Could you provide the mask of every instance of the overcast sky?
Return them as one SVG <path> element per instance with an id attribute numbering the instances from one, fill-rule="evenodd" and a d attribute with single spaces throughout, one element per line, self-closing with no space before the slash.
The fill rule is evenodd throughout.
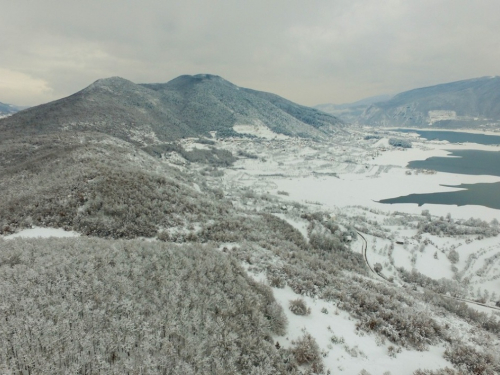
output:
<path id="1" fill-rule="evenodd" d="M 70 95 L 100 78 L 118 75 L 137 83 L 166 82 L 182 74 L 210 73 L 219 75 L 237 85 L 275 93 L 304 105 L 350 102 L 374 95 L 400 92 L 408 89 L 481 76 L 500 75 L 500 1 L 496 0 L 230 0 L 181 1 L 165 0 L 16 0 L 1 2 L 0 12 L 0 102 L 22 105 L 35 105 Z"/>

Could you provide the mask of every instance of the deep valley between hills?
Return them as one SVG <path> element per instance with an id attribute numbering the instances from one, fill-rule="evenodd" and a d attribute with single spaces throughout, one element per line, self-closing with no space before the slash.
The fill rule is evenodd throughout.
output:
<path id="1" fill-rule="evenodd" d="M 352 125 L 318 110 L 300 106 L 272 94 L 240 88 L 214 75 L 182 76 L 166 84 L 138 85 L 118 77 L 99 81 L 68 98 L 28 109 L 0 120 L 0 362 L 1 374 L 111 373 L 128 374 L 495 374 L 500 372 L 500 288 L 499 211 L 485 207 L 384 205 L 377 202 L 384 198 L 459 185 L 460 175 L 406 168 L 407 161 L 446 154 L 447 150 L 471 147 L 425 140 L 412 133 Z M 495 176 L 469 176 L 467 182 L 498 182 Z M 490 152 L 498 146 L 481 146 Z"/>

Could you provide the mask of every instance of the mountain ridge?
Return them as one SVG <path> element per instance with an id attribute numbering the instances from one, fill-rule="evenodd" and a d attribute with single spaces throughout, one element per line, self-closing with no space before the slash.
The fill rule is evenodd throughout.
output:
<path id="1" fill-rule="evenodd" d="M 0 102 L 0 118 L 4 117 L 5 116 L 9 116 L 25 108 L 14 105 Z"/>
<path id="2" fill-rule="evenodd" d="M 372 104 L 358 117 L 358 123 L 376 126 L 402 126 L 417 127 L 438 126 L 446 128 L 474 127 L 485 126 L 500 126 L 500 77 L 495 76 L 482 77 L 446 83 L 409 90 L 396 95 L 390 100 Z"/>
<path id="3" fill-rule="evenodd" d="M 210 132 L 216 131 L 219 137 L 239 135 L 233 129 L 233 125 L 252 125 L 263 124 L 276 133 L 281 134 L 314 138 L 325 138 L 342 129 L 344 124 L 341 120 L 318 110 L 298 105 L 276 95 L 239 87 L 218 76 L 207 74 L 200 74 L 192 76 L 186 75 L 180 76 L 166 83 L 137 84 L 120 77 L 111 77 L 98 80 L 81 90 L 67 97 L 29 109 L 0 121 L 0 132 L 14 136 L 19 132 L 38 134 L 66 131 L 99 131 L 129 141 L 144 145 L 160 142 L 171 141 L 185 137 L 210 136 Z"/>
<path id="4" fill-rule="evenodd" d="M 361 99 L 351 103 L 336 104 L 332 103 L 325 103 L 313 106 L 313 107 L 322 111 L 335 116 L 347 122 L 352 123 L 356 122 L 358 118 L 363 112 L 368 107 L 373 104 L 391 99 L 394 96 L 386 94 L 387 95 L 381 95 L 373 96 Z"/>

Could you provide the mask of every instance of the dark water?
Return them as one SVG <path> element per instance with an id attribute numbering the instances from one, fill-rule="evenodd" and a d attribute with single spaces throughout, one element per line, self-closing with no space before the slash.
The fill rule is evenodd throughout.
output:
<path id="1" fill-rule="evenodd" d="M 380 203 L 392 204 L 399 203 L 415 203 L 420 206 L 424 204 L 431 204 L 454 205 L 460 206 L 469 205 L 479 205 L 500 210 L 500 182 L 496 183 L 488 183 L 466 184 L 451 187 L 462 188 L 463 190 L 452 192 L 444 192 L 420 194 L 414 194 L 381 200 Z M 422 161 L 413 161 L 408 164 L 408 168 L 425 169 L 457 174 L 474 175 L 485 175 L 500 176 L 500 152 L 491 151 L 469 150 L 454 150 L 449 157 L 432 157 Z"/>
<path id="2" fill-rule="evenodd" d="M 397 131 L 407 133 L 416 133 L 420 135 L 420 137 L 430 140 L 434 140 L 447 141 L 451 143 L 463 143 L 468 142 L 486 145 L 495 145 L 500 144 L 500 136 L 494 135 L 476 134 L 472 133 L 460 132 L 447 131 L 427 130 L 403 129 L 397 129 Z"/>
<path id="3" fill-rule="evenodd" d="M 401 203 L 415 203 L 419 205 L 428 204 L 455 205 L 459 206 L 470 205 L 478 205 L 500 210 L 500 182 L 495 183 L 462 184 L 457 186 L 443 185 L 444 186 L 467 189 L 453 192 L 445 192 L 421 194 L 416 194 L 381 200 L 380 203 L 390 204 Z"/>
<path id="4" fill-rule="evenodd" d="M 411 161 L 408 165 L 409 168 L 416 169 L 426 169 L 456 174 L 479 175 L 487 175 L 500 176 L 500 152 L 492 151 L 468 150 L 455 150 L 447 157 L 432 157 L 425 160 Z"/>

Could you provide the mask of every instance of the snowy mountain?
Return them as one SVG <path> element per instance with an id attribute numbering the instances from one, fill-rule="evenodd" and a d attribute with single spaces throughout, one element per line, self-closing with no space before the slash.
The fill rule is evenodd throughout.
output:
<path id="1" fill-rule="evenodd" d="M 116 77 L 98 80 L 86 88 L 68 97 L 24 111 L 17 115 L 0 122 L 0 129 L 38 134 L 65 131 L 97 131 L 142 144 L 149 144 L 159 141 L 170 141 L 184 137 L 207 136 L 215 130 L 220 138 L 237 134 L 233 128 L 235 125 L 264 126 L 278 134 L 316 138 L 325 138 L 343 127 L 343 122 L 337 118 L 314 109 L 298 105 L 275 95 L 238 87 L 218 76 L 204 74 L 192 76 L 181 76 L 165 84 L 137 84 L 122 78 Z"/>
<path id="2" fill-rule="evenodd" d="M 500 77 L 485 77 L 460 81 L 406 91 L 395 96 L 391 100 L 373 104 L 366 109 L 359 117 L 359 123 L 377 126 L 395 126 L 418 127 L 428 126 L 454 128 L 465 127 L 498 126 L 500 122 Z"/>
<path id="3" fill-rule="evenodd" d="M 390 100 L 392 97 L 392 95 L 379 95 L 359 100 L 351 103 L 337 104 L 330 103 L 320 104 L 313 107 L 317 109 L 335 116 L 347 122 L 356 122 L 358 118 L 370 105 L 384 101 Z"/>
<path id="4" fill-rule="evenodd" d="M 24 108 L 13 105 L 0 102 L 0 118 L 7 116 L 9 116 L 19 111 Z"/>

